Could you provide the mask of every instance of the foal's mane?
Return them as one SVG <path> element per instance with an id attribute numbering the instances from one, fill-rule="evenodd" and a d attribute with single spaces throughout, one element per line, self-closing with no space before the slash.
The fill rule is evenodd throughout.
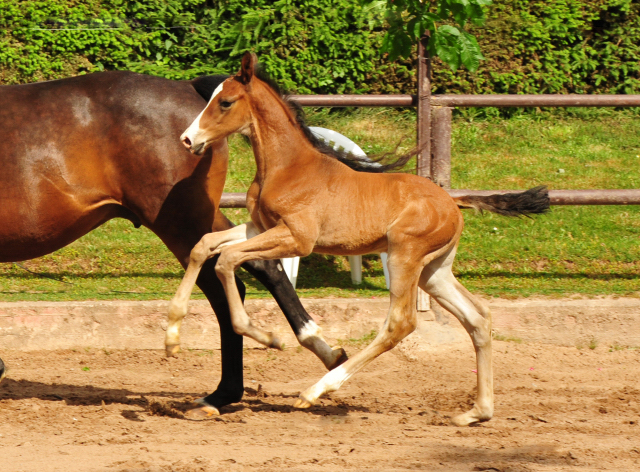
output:
<path id="1" fill-rule="evenodd" d="M 314 148 L 323 154 L 339 161 L 356 171 L 372 173 L 380 173 L 400 169 L 416 154 L 415 150 L 397 157 L 395 152 L 372 156 L 358 156 L 351 153 L 335 149 L 330 145 L 315 135 L 306 123 L 304 113 L 302 107 L 297 103 L 289 99 L 288 94 L 282 90 L 278 84 L 259 66 L 256 72 L 256 76 L 276 93 L 289 108 L 293 114 L 299 127 L 308 141 L 312 144 Z M 389 157 L 396 157 L 396 159 L 386 163 L 382 163 Z"/>

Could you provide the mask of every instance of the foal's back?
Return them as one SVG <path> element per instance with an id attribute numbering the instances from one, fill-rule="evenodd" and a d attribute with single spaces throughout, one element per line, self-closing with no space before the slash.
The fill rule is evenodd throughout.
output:
<path id="1" fill-rule="evenodd" d="M 355 171 L 334 159 L 313 149 L 311 159 L 301 159 L 301 165 L 294 174 L 287 173 L 287 181 L 283 181 L 274 193 L 279 197 L 273 201 L 274 206 L 283 206 L 282 211 L 291 212 L 292 205 L 301 210 L 304 206 L 316 223 L 317 239 L 313 252 L 335 254 L 345 254 L 386 251 L 389 243 L 403 243 L 399 239 L 409 236 L 429 239 L 429 251 L 444 245 L 458 233 L 463 220 L 459 209 L 448 193 L 428 179 L 405 173 L 371 173 Z M 270 192 L 263 190 L 263 194 L 268 201 Z"/>

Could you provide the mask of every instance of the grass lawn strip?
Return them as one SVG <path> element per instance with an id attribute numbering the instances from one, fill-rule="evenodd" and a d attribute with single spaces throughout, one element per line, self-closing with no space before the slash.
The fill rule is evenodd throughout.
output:
<path id="1" fill-rule="evenodd" d="M 579 206 L 575 207 L 553 207 L 550 214 L 534 218 L 511 219 L 489 214 L 480 215 L 465 211 L 466 227 L 460 244 L 455 270 L 462 283 L 474 292 L 488 296 L 519 297 L 534 295 L 557 297 L 578 294 L 585 296 L 638 296 L 640 290 L 640 209 L 636 206 Z M 592 188 L 640 188 L 640 117 L 628 112 L 590 112 L 559 114 L 524 115 L 505 119 L 472 120 L 472 114 L 454 119 L 452 184 L 454 188 L 487 189 L 522 189 L 543 184 L 552 189 Z M 19 263 L 23 268 L 10 263 L 0 263 L 0 301 L 119 299 L 143 300 L 172 298 L 183 272 L 175 258 L 151 232 L 143 228 L 136 230 L 125 220 L 112 220 L 69 246 L 44 257 Z M 415 132 L 415 116 L 412 112 L 382 109 L 347 110 L 336 113 L 322 109 L 309 113 L 309 123 L 334 129 L 352 138 L 369 154 L 394 151 L 400 137 L 405 136 L 399 151 L 410 149 Z M 387 293 L 379 256 L 364 257 L 364 284 L 352 286 L 346 257 L 312 255 L 301 260 L 298 281 L 298 294 L 303 297 L 360 297 L 383 296 Z M 250 147 L 241 137 L 233 137 L 230 143 L 230 163 L 226 192 L 245 191 L 253 177 L 253 159 Z M 249 298 L 270 296 L 261 285 L 245 274 Z M 224 212 L 237 224 L 248 220 L 247 211 L 230 209 Z M 34 275 L 24 269 L 51 277 Z M 414 168 L 416 163 L 409 163 L 407 170 Z M 197 291 L 195 298 L 204 297 Z"/>

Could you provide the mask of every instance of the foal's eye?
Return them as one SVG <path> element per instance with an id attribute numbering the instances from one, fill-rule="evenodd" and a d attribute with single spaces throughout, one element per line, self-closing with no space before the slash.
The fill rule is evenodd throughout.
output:
<path id="1" fill-rule="evenodd" d="M 221 101 L 220 103 L 220 107 L 223 109 L 229 109 L 233 104 L 233 102 L 225 101 Z"/>

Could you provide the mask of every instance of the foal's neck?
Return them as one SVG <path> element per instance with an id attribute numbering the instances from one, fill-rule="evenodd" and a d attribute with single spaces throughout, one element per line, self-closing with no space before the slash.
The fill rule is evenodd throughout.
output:
<path id="1" fill-rule="evenodd" d="M 293 114 L 279 96 L 270 87 L 261 84 L 258 99 L 252 101 L 252 107 L 253 117 L 251 127 L 251 141 L 257 167 L 256 179 L 261 183 L 268 177 L 272 177 L 279 172 L 285 171 L 293 167 L 299 167 L 313 161 L 313 155 L 316 151 L 300 129 Z"/>

